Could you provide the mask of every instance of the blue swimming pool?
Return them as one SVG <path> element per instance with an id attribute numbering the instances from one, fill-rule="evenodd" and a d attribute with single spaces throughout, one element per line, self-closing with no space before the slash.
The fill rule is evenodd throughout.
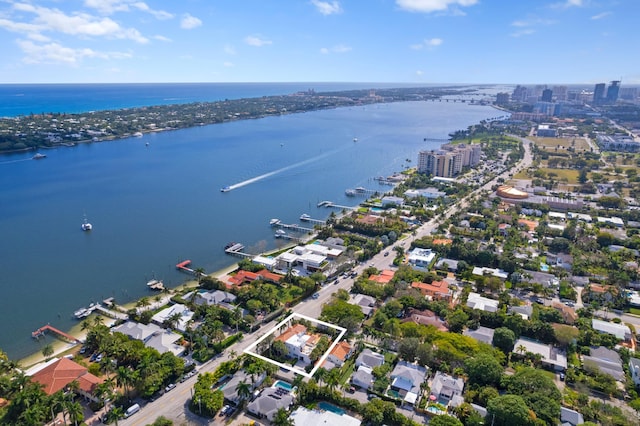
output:
<path id="1" fill-rule="evenodd" d="M 342 415 L 346 413 L 345 410 L 342 409 L 336 406 L 324 401 L 317 403 L 318 408 L 325 411 L 329 411 L 339 415 Z"/>
<path id="2" fill-rule="evenodd" d="M 278 381 L 274 382 L 273 387 L 279 387 L 286 390 L 291 391 L 293 386 L 288 383 L 280 380 L 276 380 Z"/>

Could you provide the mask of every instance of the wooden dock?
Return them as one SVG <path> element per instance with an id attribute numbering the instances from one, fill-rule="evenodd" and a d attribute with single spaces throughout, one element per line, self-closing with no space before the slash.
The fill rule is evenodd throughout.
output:
<path id="1" fill-rule="evenodd" d="M 253 255 L 246 253 L 245 254 L 242 250 L 246 247 L 242 244 L 240 243 L 237 243 L 230 245 L 225 248 L 225 253 L 230 255 L 244 257 L 253 257 Z"/>
<path id="2" fill-rule="evenodd" d="M 49 331 L 55 334 L 59 337 L 65 340 L 69 341 L 73 343 L 82 343 L 82 341 L 73 336 L 62 331 L 48 324 L 32 332 L 32 337 L 37 339 L 38 338 L 45 335 L 46 332 Z"/>
<path id="3" fill-rule="evenodd" d="M 270 225 L 274 227 L 282 228 L 297 232 L 313 232 L 314 230 L 315 229 L 300 226 L 296 224 L 286 224 L 282 223 L 279 219 L 273 219 L 270 221 Z"/>
<path id="4" fill-rule="evenodd" d="M 323 201 L 319 203 L 318 202 L 318 207 L 335 208 L 340 209 L 353 210 L 357 210 L 357 206 L 355 207 L 340 205 L 334 203 L 330 201 Z"/>
<path id="5" fill-rule="evenodd" d="M 302 215 L 300 218 L 300 220 L 304 222 L 308 222 L 320 224 L 326 224 L 326 220 L 323 220 L 312 218 L 307 215 Z"/>

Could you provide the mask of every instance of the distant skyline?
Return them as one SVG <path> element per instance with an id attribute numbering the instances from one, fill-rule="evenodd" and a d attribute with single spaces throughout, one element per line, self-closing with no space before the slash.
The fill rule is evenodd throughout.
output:
<path id="1" fill-rule="evenodd" d="M 635 33 L 640 9 L 640 1 L 634 0 L 310 0 L 186 0 L 182 1 L 94 0 L 0 0 L 0 41 L 2 48 L 0 83 L 243 82 L 383 82 L 429 84 L 499 83 L 508 84 L 592 84 L 622 79 L 622 86 L 640 84 L 640 61 Z"/>

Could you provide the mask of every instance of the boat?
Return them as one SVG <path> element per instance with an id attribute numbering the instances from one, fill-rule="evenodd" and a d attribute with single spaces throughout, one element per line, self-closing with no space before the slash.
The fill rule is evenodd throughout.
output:
<path id="1" fill-rule="evenodd" d="M 282 238 L 280 237 L 286 236 L 286 232 L 284 230 L 278 229 L 275 233 L 275 237 L 278 238 Z"/>
<path id="2" fill-rule="evenodd" d="M 311 218 L 309 214 L 303 214 L 300 216 L 300 220 L 304 221 L 308 221 Z"/>
<path id="3" fill-rule="evenodd" d="M 356 137 L 354 137 L 353 140 L 353 142 L 358 142 L 358 138 Z"/>
<path id="4" fill-rule="evenodd" d="M 80 308 L 74 312 L 74 317 L 78 319 L 88 316 L 89 312 L 86 308 Z"/>
<path id="5" fill-rule="evenodd" d="M 32 159 L 37 160 L 46 158 L 46 155 L 40 153 L 36 153 L 32 158 Z"/>
<path id="6" fill-rule="evenodd" d="M 85 215 L 81 228 L 84 231 L 91 231 L 92 229 L 92 224 L 87 221 L 86 215 Z"/>
<path id="7" fill-rule="evenodd" d="M 272 226 L 278 225 L 277 224 L 281 221 L 278 219 L 274 218 L 270 220 L 269 224 Z"/>
<path id="8" fill-rule="evenodd" d="M 223 192 L 227 192 L 231 191 L 231 187 L 230 186 L 226 186 L 220 189 L 222 190 L 219 191 Z"/>
<path id="9" fill-rule="evenodd" d="M 354 196 L 356 195 L 356 191 L 352 189 L 349 189 L 345 190 L 345 195 L 350 196 Z"/>
<path id="10" fill-rule="evenodd" d="M 141 132 L 136 132 L 132 135 L 135 137 L 142 137 L 143 135 L 143 133 Z"/>
<path id="11" fill-rule="evenodd" d="M 162 281 L 154 279 L 147 281 L 147 287 L 152 290 L 157 290 L 161 291 L 164 290 L 164 285 Z"/>
<path id="12" fill-rule="evenodd" d="M 366 188 L 362 187 L 357 187 L 356 186 L 355 191 L 361 193 L 366 191 Z"/>

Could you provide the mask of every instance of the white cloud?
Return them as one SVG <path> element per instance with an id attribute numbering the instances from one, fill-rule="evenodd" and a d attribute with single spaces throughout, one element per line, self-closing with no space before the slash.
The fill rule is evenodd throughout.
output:
<path id="1" fill-rule="evenodd" d="M 251 46 L 260 47 L 267 45 L 271 45 L 272 41 L 263 38 L 259 36 L 247 36 L 245 39 L 245 43 Z"/>
<path id="2" fill-rule="evenodd" d="M 172 42 L 173 40 L 167 37 L 160 35 L 157 35 L 153 36 L 154 39 L 165 42 Z"/>
<path id="3" fill-rule="evenodd" d="M 573 7 L 581 7 L 585 5 L 585 2 L 582 0 L 565 0 L 565 1 L 558 3 L 551 4 L 551 8 L 561 9 L 565 9 Z"/>
<path id="4" fill-rule="evenodd" d="M 474 5 L 478 3 L 478 0 L 396 0 L 396 4 L 402 9 L 412 12 L 423 12 L 427 13 L 447 11 L 451 6 L 453 10 L 457 10 L 456 6 L 460 6 L 465 7 Z M 459 14 L 460 10 L 456 13 Z"/>
<path id="5" fill-rule="evenodd" d="M 234 63 L 226 61 L 226 62 L 223 63 L 223 66 L 226 67 L 234 67 L 235 65 Z"/>
<path id="6" fill-rule="evenodd" d="M 346 53 L 352 50 L 352 48 L 348 46 L 341 44 L 328 48 L 324 47 L 320 49 L 320 53 L 324 54 L 335 53 Z"/>
<path id="7" fill-rule="evenodd" d="M 27 63 L 62 63 L 70 65 L 76 65 L 85 58 L 118 59 L 130 58 L 132 54 L 123 52 L 101 52 L 88 48 L 80 48 L 76 49 L 63 46 L 57 43 L 37 44 L 29 40 L 18 40 L 18 45 L 26 55 L 22 60 Z"/>
<path id="8" fill-rule="evenodd" d="M 225 45 L 223 49 L 224 53 L 231 55 L 236 55 L 237 52 L 236 51 L 233 45 Z"/>
<path id="9" fill-rule="evenodd" d="M 444 41 L 440 38 L 432 38 L 430 39 L 425 39 L 422 43 L 416 44 L 411 45 L 410 48 L 416 50 L 420 50 L 425 48 L 430 49 L 432 49 L 436 47 L 441 45 Z"/>
<path id="10" fill-rule="evenodd" d="M 181 28 L 186 29 L 193 29 L 198 27 L 202 25 L 202 21 L 199 19 L 187 13 L 183 17 L 180 24 Z"/>
<path id="11" fill-rule="evenodd" d="M 612 12 L 610 12 L 606 11 L 608 12 L 603 12 L 599 14 L 595 15 L 591 17 L 591 20 L 598 20 L 606 17 L 612 15 Z"/>
<path id="12" fill-rule="evenodd" d="M 141 35 L 139 31 L 133 28 L 124 28 L 110 18 L 100 18 L 84 13 L 76 13 L 68 15 L 57 9 L 53 9 L 21 3 L 16 3 L 13 8 L 19 11 L 31 13 L 36 15 L 31 23 L 20 23 L 3 20 L 0 25 L 11 31 L 28 34 L 31 39 L 44 32 L 56 32 L 64 34 L 97 37 L 102 37 L 133 40 L 139 43 L 147 43 L 148 39 Z"/>
<path id="13" fill-rule="evenodd" d="M 328 15 L 342 13 L 342 9 L 340 3 L 337 1 L 331 1 L 331 2 L 316 0 L 311 0 L 311 2 L 322 15 Z"/>
<path id="14" fill-rule="evenodd" d="M 132 7 L 133 8 L 149 13 L 158 19 L 162 20 L 174 18 L 171 13 L 161 10 L 151 9 L 145 2 L 133 0 L 84 0 L 84 6 L 95 9 L 101 13 L 106 15 L 110 15 L 119 12 L 130 12 Z"/>
<path id="15" fill-rule="evenodd" d="M 421 76 L 425 73 L 421 70 L 418 70 L 415 72 L 417 76 Z"/>
<path id="16" fill-rule="evenodd" d="M 537 31 L 531 28 L 527 28 L 522 30 L 516 31 L 510 34 L 511 37 L 519 37 L 533 34 Z"/>

